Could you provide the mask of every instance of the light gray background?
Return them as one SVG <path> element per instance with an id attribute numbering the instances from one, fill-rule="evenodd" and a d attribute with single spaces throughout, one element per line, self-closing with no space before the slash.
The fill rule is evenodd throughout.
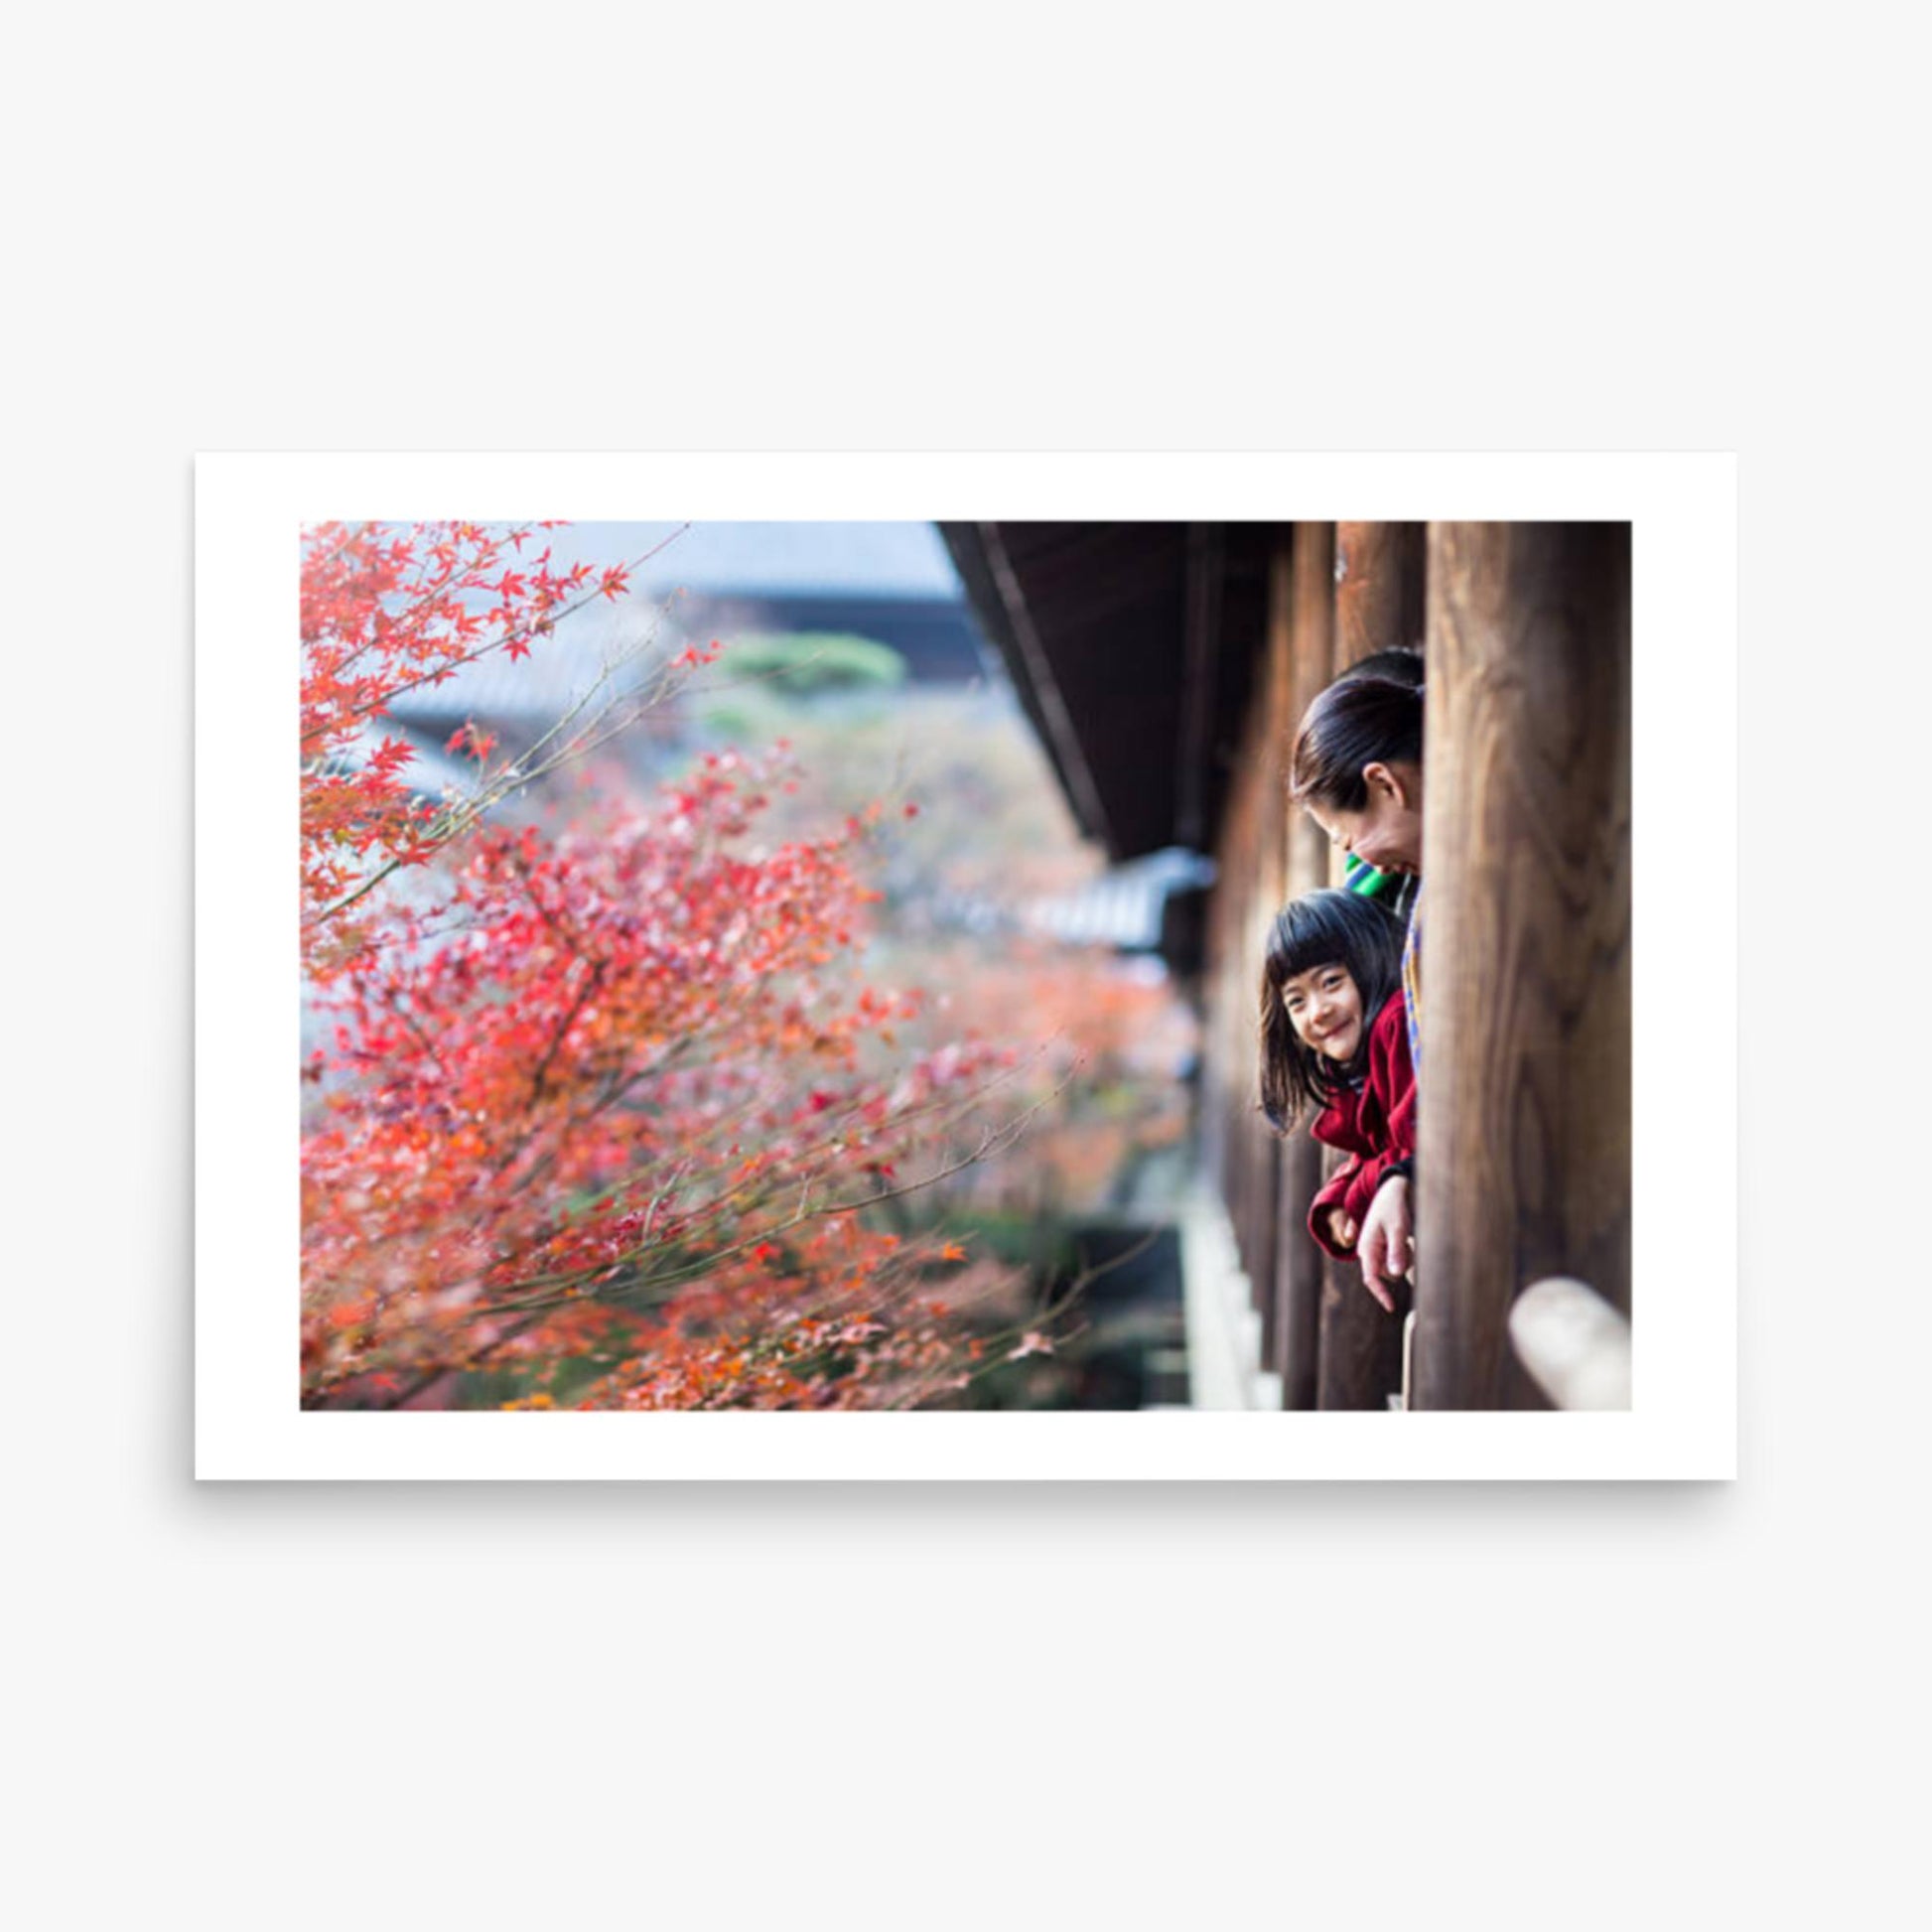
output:
<path id="1" fill-rule="evenodd" d="M 835 5 L 770 19 L 576 9 L 100 10 L 16 27 L 9 508 L 13 1045 L 6 1345 L 13 1758 L 28 1784 L 12 1877 L 35 1925 L 109 1925 L 180 1899 L 208 1927 L 514 1921 L 616 1909 L 674 1925 L 764 1925 L 832 1904 L 849 1924 L 1399 1922 L 1448 1907 L 1502 1925 L 1898 1916 L 1926 1691 L 1909 1552 L 1922 1520 L 1924 1030 L 1909 981 L 1924 727 L 1922 299 L 1906 280 L 1924 125 L 1886 8 L 1840 8 L 1831 34 L 1731 8 L 1637 8 L 1564 27 L 1544 9 L 1110 18 L 1035 4 L 933 16 Z M 1720 448 L 1741 453 L 1743 676 L 1742 1480 L 1734 1486 L 1553 1488 L 196 1488 L 190 1469 L 191 452 L 303 448 Z M 1698 1033 L 1732 1010 L 1698 974 L 1698 934 L 1638 933 L 1684 951 L 1685 1187 L 1733 1111 L 1695 1081 Z M 1685 863 L 1726 865 L 1683 824 Z"/>

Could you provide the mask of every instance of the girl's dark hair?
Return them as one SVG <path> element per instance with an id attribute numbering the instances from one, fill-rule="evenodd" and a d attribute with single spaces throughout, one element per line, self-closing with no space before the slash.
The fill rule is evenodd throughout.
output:
<path id="1" fill-rule="evenodd" d="M 1323 889 L 1299 897 L 1278 914 L 1269 933 L 1261 983 L 1259 1028 L 1261 1108 L 1279 1132 L 1291 1131 L 1306 1108 L 1320 1108 L 1365 1071 L 1370 1030 L 1377 1015 L 1400 986 L 1404 934 L 1402 924 L 1375 901 L 1343 889 Z M 1299 1038 L 1282 1003 L 1282 987 L 1299 974 L 1333 964 L 1348 971 L 1362 999 L 1363 1035 L 1354 1059 L 1345 1068 L 1317 1053 Z"/>
<path id="2" fill-rule="evenodd" d="M 1374 674 L 1350 673 L 1321 691 L 1310 707 L 1301 724 L 1290 759 L 1290 796 L 1296 803 L 1313 802 L 1344 810 L 1362 810 L 1369 801 L 1362 770 L 1370 762 L 1422 764 L 1424 685 Z"/>

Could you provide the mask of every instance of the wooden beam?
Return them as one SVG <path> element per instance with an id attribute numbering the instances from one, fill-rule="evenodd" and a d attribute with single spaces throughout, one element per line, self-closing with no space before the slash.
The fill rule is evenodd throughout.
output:
<path id="1" fill-rule="evenodd" d="M 1626 1313 L 1630 1303 L 1630 534 L 1628 524 L 1435 524 L 1429 530 L 1418 1229 L 1416 1403 L 1427 1410 L 1542 1406 L 1507 1342 L 1507 1311 L 1519 1291 L 1544 1275 L 1582 1278 Z"/>
<path id="2" fill-rule="evenodd" d="M 1080 736 L 1034 621 L 1025 592 L 997 523 L 981 522 L 976 529 L 990 579 L 1035 697 L 1041 723 L 1076 816 L 1083 828 L 1112 849 L 1116 841 Z"/>

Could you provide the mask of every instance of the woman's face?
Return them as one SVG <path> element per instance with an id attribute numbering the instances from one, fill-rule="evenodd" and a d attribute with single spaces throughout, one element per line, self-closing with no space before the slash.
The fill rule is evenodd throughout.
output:
<path id="1" fill-rule="evenodd" d="M 1419 873 L 1422 865 L 1422 813 L 1421 768 L 1413 763 L 1401 760 L 1393 764 L 1374 762 L 1364 767 L 1363 776 L 1369 794 L 1364 808 L 1348 809 L 1311 801 L 1308 806 L 1310 815 L 1333 843 L 1382 872 Z"/>

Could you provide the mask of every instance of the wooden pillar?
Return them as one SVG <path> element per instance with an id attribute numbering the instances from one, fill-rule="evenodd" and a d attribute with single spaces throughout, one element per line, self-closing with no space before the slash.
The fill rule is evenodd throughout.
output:
<path id="1" fill-rule="evenodd" d="M 1269 833 L 1279 822 L 1279 812 L 1270 811 L 1265 692 L 1259 692 L 1239 749 L 1239 830 L 1232 895 L 1238 922 L 1235 948 L 1236 978 L 1231 989 L 1229 1054 L 1236 1075 L 1231 1083 L 1237 1102 L 1236 1130 L 1242 1169 L 1238 1241 L 1253 1308 L 1261 1318 L 1260 1367 L 1272 1364 L 1279 1354 L 1278 1315 L 1274 1286 L 1279 1246 L 1276 1201 L 1279 1188 L 1279 1144 L 1258 1109 L 1258 1075 L 1255 1034 L 1268 894 L 1280 879 L 1268 856 Z"/>
<path id="2" fill-rule="evenodd" d="M 1313 1150 L 1302 1134 L 1278 1144 L 1277 1184 L 1269 1206 L 1278 1228 L 1273 1291 L 1275 1310 L 1270 1366 L 1281 1377 L 1284 1408 L 1305 1411 L 1315 1406 L 1316 1344 L 1316 1286 L 1311 1278 L 1299 1218 L 1318 1181 Z M 1296 889 L 1293 856 L 1295 837 L 1286 802 L 1286 763 L 1296 720 L 1298 613 L 1296 568 L 1299 540 L 1294 526 L 1281 525 L 1270 561 L 1269 606 L 1267 780 L 1276 809 L 1266 920 L 1270 922 Z"/>
<path id="3" fill-rule="evenodd" d="M 1267 552 L 1262 647 L 1252 714 L 1256 737 L 1243 767 L 1244 781 L 1252 780 L 1255 800 L 1255 848 L 1248 908 L 1244 1047 L 1249 1076 L 1247 1091 L 1251 1103 L 1258 1102 L 1258 994 L 1269 928 L 1288 887 L 1283 830 L 1287 811 L 1283 770 L 1283 735 L 1290 705 L 1291 614 L 1285 607 L 1284 572 L 1292 554 L 1287 526 L 1278 526 Z M 1256 1271 L 1252 1281 L 1263 1321 L 1262 1365 L 1280 1376 L 1284 1407 L 1305 1406 L 1289 1383 L 1289 1371 L 1296 1349 L 1284 1326 L 1290 1312 L 1279 1290 L 1286 1236 L 1279 1215 L 1285 1149 L 1256 1107 L 1250 1114 L 1255 1162 L 1255 1211 L 1263 1239 L 1256 1242 Z"/>
<path id="4" fill-rule="evenodd" d="M 1292 661 L 1293 697 L 1289 737 L 1311 701 L 1331 679 L 1334 649 L 1334 524 L 1303 523 L 1296 525 L 1293 582 L 1294 625 Z M 1327 884 L 1329 843 L 1304 810 L 1294 811 L 1287 826 L 1287 862 L 1289 890 L 1292 897 Z M 1284 782 L 1290 744 L 1283 744 L 1279 753 Z"/>
<path id="5" fill-rule="evenodd" d="M 1239 845 L 1233 833 L 1238 822 L 1239 796 L 1230 796 L 1213 855 L 1220 883 L 1209 904 L 1204 994 L 1203 1088 L 1203 1154 L 1211 1182 L 1225 1204 L 1237 1235 L 1240 1223 L 1241 1140 L 1237 1095 L 1240 1078 L 1239 1061 L 1230 1049 L 1235 1024 L 1230 1008 L 1238 975 L 1239 925 L 1238 896 L 1231 884 L 1239 879 Z"/>
<path id="6" fill-rule="evenodd" d="M 1425 1410 L 1542 1406 L 1506 1340 L 1507 1311 L 1516 1294 L 1543 1275 L 1578 1277 L 1626 1313 L 1630 1305 L 1630 534 L 1628 524 L 1435 524 L 1429 532 L 1417 1314 L 1415 1397 Z"/>
<path id="7" fill-rule="evenodd" d="M 1334 653 L 1331 673 L 1337 675 L 1366 656 L 1393 645 L 1423 645 L 1426 530 L 1421 523 L 1355 523 L 1336 525 L 1334 581 Z M 1337 1410 L 1381 1410 L 1401 1388 L 1401 1318 L 1384 1311 L 1363 1287 L 1359 1264 L 1322 1259 L 1320 1288 L 1318 1407 Z M 1340 1157 L 1331 1154 L 1323 1166 L 1331 1173 Z"/>
<path id="8" fill-rule="evenodd" d="M 1426 527 L 1422 524 L 1353 522 L 1336 525 L 1335 606 L 1335 673 L 1380 650 L 1395 646 L 1423 647 L 1425 638 L 1425 565 Z"/>
<path id="9" fill-rule="evenodd" d="M 1320 1179 L 1320 1154 L 1304 1125 L 1284 1147 L 1278 1192 L 1278 1349 L 1274 1361 L 1283 1378 L 1285 1407 L 1313 1408 L 1318 1400 L 1318 1345 L 1322 1256 L 1306 1231 L 1307 1213 Z M 1286 766 L 1296 724 L 1332 673 L 1334 526 L 1324 523 L 1295 524 L 1284 584 L 1289 619 L 1286 686 L 1272 765 L 1277 796 L 1285 802 Z M 1306 813 L 1298 809 L 1281 818 L 1284 901 L 1327 883 L 1327 844 Z"/>
<path id="10" fill-rule="evenodd" d="M 1255 1018 L 1260 969 L 1257 934 L 1264 889 L 1262 827 L 1265 814 L 1265 712 L 1258 691 L 1238 745 L 1214 853 L 1219 879 L 1211 909 L 1206 1064 L 1216 1130 L 1208 1144 L 1212 1172 L 1228 1211 L 1236 1249 L 1262 1332 L 1259 1368 L 1273 1360 L 1275 1313 L 1273 1288 L 1277 1239 L 1275 1200 L 1278 1186 L 1276 1143 L 1258 1110 Z"/>

